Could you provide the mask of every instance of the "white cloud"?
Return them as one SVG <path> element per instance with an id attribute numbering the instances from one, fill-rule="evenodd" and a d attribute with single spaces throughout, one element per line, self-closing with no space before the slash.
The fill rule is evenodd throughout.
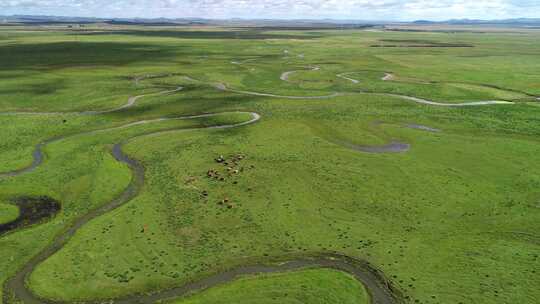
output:
<path id="1" fill-rule="evenodd" d="M 58 0 L 0 0 L 0 15 L 17 14 L 59 15 L 109 17 L 195 17 L 218 18 L 240 17 L 249 18 L 338 18 L 376 20 L 386 19 L 391 20 L 433 19 L 437 20 L 455 18 L 479 18 L 486 19 L 520 17 L 540 17 L 540 0 L 380 0 L 221 0 Z"/>

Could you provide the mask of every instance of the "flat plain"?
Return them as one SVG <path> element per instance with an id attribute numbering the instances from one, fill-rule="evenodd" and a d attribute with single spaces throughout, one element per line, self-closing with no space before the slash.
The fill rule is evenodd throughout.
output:
<path id="1" fill-rule="evenodd" d="M 2 285 L 0 303 L 102 302 L 114 299 L 119 303 L 534 303 L 540 296 L 540 101 L 540 32 L 535 30 L 473 31 L 294 30 L 205 27 L 157 27 L 88 25 L 83 28 L 2 26 L 0 30 L 0 281 Z"/>

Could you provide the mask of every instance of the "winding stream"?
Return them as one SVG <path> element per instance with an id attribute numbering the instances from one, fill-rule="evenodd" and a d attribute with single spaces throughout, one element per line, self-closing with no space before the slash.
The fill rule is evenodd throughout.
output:
<path id="1" fill-rule="evenodd" d="M 380 93 L 358 92 L 361 94 L 366 94 L 393 97 L 415 102 L 417 103 L 435 106 L 452 107 L 465 107 L 469 106 L 492 105 L 510 105 L 515 103 L 508 101 L 499 101 L 495 100 L 489 101 L 476 101 L 472 102 L 450 103 L 437 102 L 416 97 L 404 95 L 388 93 Z M 268 97 L 290 99 L 325 99 L 348 95 L 353 95 L 353 93 L 336 92 L 330 95 L 314 96 L 295 96 L 277 95 L 269 93 L 265 93 L 248 91 L 233 89 L 222 83 L 218 83 L 213 85 L 216 89 L 235 93 L 247 95 Z"/>
<path id="2" fill-rule="evenodd" d="M 331 253 L 323 253 L 318 255 L 310 255 L 277 261 L 273 259 L 254 264 L 246 264 L 207 277 L 201 280 L 168 290 L 160 291 L 150 295 L 134 295 L 114 300 L 113 303 L 153 303 L 157 301 L 184 295 L 190 292 L 197 291 L 235 280 L 241 275 L 290 271 L 310 267 L 332 268 L 349 273 L 365 285 L 371 296 L 372 303 L 381 304 L 389 304 L 400 303 L 395 292 L 381 273 L 373 268 L 366 262 L 345 256 Z M 128 166 L 132 173 L 132 178 L 126 189 L 116 198 L 96 209 L 78 218 L 48 245 L 29 261 L 11 278 L 4 284 L 4 298 L 7 303 L 9 294 L 13 294 L 17 298 L 28 304 L 56 303 L 53 301 L 40 299 L 27 288 L 25 281 L 39 263 L 43 262 L 60 250 L 78 230 L 90 221 L 119 207 L 135 198 L 139 193 L 144 183 L 144 167 L 136 160 L 130 157 L 122 151 L 122 146 L 135 138 L 160 133 L 165 131 L 157 131 L 152 133 L 136 136 L 115 144 L 111 152 L 115 160 Z M 68 136 L 52 138 L 36 145 L 33 152 L 33 163 L 24 168 L 0 174 L 0 177 L 12 177 L 27 173 L 33 170 L 43 163 L 43 148 L 49 144 L 73 136 L 95 133 L 130 127 L 136 125 L 172 120 L 193 119 L 221 115 L 226 113 L 207 114 L 138 121 L 112 128 L 90 131 Z M 138 99 L 147 96 L 179 92 L 183 87 L 177 89 L 155 93 L 130 97 L 127 103 L 121 106 L 110 110 L 77 112 L 5 112 L 0 115 L 15 115 L 24 114 L 43 115 L 64 114 L 69 113 L 83 115 L 95 115 L 120 111 L 135 105 Z M 249 95 L 293 99 L 324 99 L 345 95 L 345 93 L 338 93 L 322 96 L 284 96 L 271 94 L 231 89 L 222 83 L 212 85 L 219 90 Z M 510 102 L 496 101 L 485 101 L 455 104 L 439 103 L 414 97 L 392 94 L 381 93 L 376 95 L 396 97 L 424 104 L 440 106 L 464 106 L 498 104 L 511 104 Z M 409 144 L 397 142 L 382 146 L 355 146 L 350 148 L 372 153 L 403 152 L 409 149 Z M 241 123 L 198 128 L 178 129 L 184 131 L 234 128 L 255 123 L 261 119 L 259 114 L 252 112 L 227 112 L 231 113 L 247 113 L 251 114 L 251 119 Z M 281 79 L 286 81 L 291 72 L 284 72 Z M 350 78 L 346 78 L 344 73 L 342 78 L 355 82 Z"/>
<path id="3" fill-rule="evenodd" d="M 441 130 L 436 128 L 431 127 L 423 125 L 415 124 L 407 124 L 406 127 L 412 129 L 422 130 L 424 131 L 436 133 L 441 132 Z"/>
<path id="4" fill-rule="evenodd" d="M 44 112 L 26 111 L 22 111 L 0 112 L 0 115 L 61 115 L 65 114 L 86 115 L 95 115 L 106 114 L 121 111 L 131 107 L 135 105 L 138 100 L 145 97 L 161 95 L 169 94 L 178 92 L 184 89 L 180 86 L 175 89 L 163 91 L 155 93 L 152 93 L 129 97 L 126 104 L 122 105 L 118 107 L 106 110 L 86 111 L 63 112 L 59 111 L 55 112 Z M 134 78 L 134 82 L 137 87 L 142 80 L 149 79 L 172 76 L 174 74 L 161 74 L 157 75 L 147 75 Z"/>
<path id="5" fill-rule="evenodd" d="M 286 82 L 291 82 L 289 79 L 290 76 L 295 73 L 302 70 L 294 70 L 292 71 L 287 71 L 282 73 L 280 77 L 280 79 Z M 312 67 L 305 69 L 308 71 L 316 71 L 320 70 L 320 67 L 314 66 L 316 67 Z"/>
<path id="6" fill-rule="evenodd" d="M 130 97 L 129 97 L 127 103 L 118 107 L 107 110 L 90 111 L 72 112 L 41 112 L 23 111 L 5 112 L 1 112 L 0 115 L 61 115 L 65 114 L 86 115 L 95 115 L 106 114 L 121 111 L 131 107 L 135 105 L 138 100 L 144 97 L 161 95 L 175 93 L 184 89 L 180 86 L 175 89 L 154 93 L 152 93 Z"/>
<path id="7" fill-rule="evenodd" d="M 138 195 L 144 183 L 144 167 L 137 161 L 131 158 L 122 151 L 122 146 L 134 138 L 131 138 L 119 143 L 115 144 L 112 150 L 113 157 L 119 162 L 126 164 L 132 172 L 132 179 L 129 185 L 117 198 L 90 212 L 75 220 L 71 226 L 65 231 L 54 239 L 49 245 L 26 263 L 23 268 L 19 270 L 15 276 L 8 280 L 5 286 L 5 293 L 12 292 L 19 299 L 28 304 L 39 303 L 47 303 L 51 301 L 44 301 L 38 298 L 26 287 L 25 280 L 32 272 L 35 267 L 43 262 L 62 248 L 68 241 L 80 228 L 93 219 L 113 210 L 128 202 Z M 260 115 L 256 113 L 250 113 L 252 117 L 251 120 L 235 124 L 200 128 L 182 129 L 178 129 L 184 131 L 202 130 L 209 129 L 224 129 L 238 127 L 254 123 L 260 119 Z M 224 113 L 218 113 L 174 118 L 171 119 L 189 119 L 219 115 Z M 105 130 L 124 128 L 134 123 L 131 124 Z M 160 133 L 164 131 L 158 131 L 153 133 L 142 135 L 143 136 Z M 158 121 L 168 120 L 164 118 Z M 136 136 L 135 138 L 142 136 Z"/>
<path id="8" fill-rule="evenodd" d="M 371 93 L 377 95 L 393 97 L 399 98 L 411 101 L 422 104 L 437 106 L 450 107 L 464 107 L 469 106 L 492 105 L 504 105 L 502 104 L 509 105 L 514 104 L 513 102 L 507 101 L 498 100 L 480 101 L 467 102 L 455 103 L 445 103 L 437 102 L 416 97 L 404 95 L 387 93 Z"/>
<path id="9" fill-rule="evenodd" d="M 266 263 L 254 264 L 247 266 L 240 266 L 176 288 L 149 295 L 134 295 L 124 298 L 114 300 L 114 303 L 153 303 L 157 301 L 184 295 L 191 292 L 208 288 L 234 280 L 243 275 L 290 271 L 310 267 L 332 268 L 349 273 L 365 285 L 372 298 L 372 303 L 392 304 L 397 302 L 383 276 L 378 272 L 370 267 L 368 263 L 344 256 L 333 254 L 321 254 L 321 255 L 285 260 L 278 264 L 273 260 Z M 63 233 L 57 237 L 43 250 L 26 263 L 15 276 L 8 280 L 5 285 L 5 294 L 12 293 L 20 300 L 28 304 L 56 303 L 53 301 L 40 299 L 29 290 L 25 283 L 26 278 L 31 274 L 35 267 L 46 260 L 60 250 L 78 230 L 90 221 L 119 207 L 136 197 L 139 193 L 144 183 L 144 167 L 136 160 L 125 154 L 122 150 L 122 146 L 134 138 L 115 144 L 112 150 L 112 154 L 117 161 L 126 164 L 132 172 L 132 180 L 126 189 L 115 199 L 79 218 Z M 172 118 L 165 118 L 136 122 L 117 127 L 87 132 L 84 134 L 99 132 L 128 127 L 133 125 L 175 119 L 190 119 L 213 116 L 223 114 L 218 113 Z M 260 119 L 260 115 L 256 113 L 251 113 L 251 120 L 235 124 L 214 126 L 202 128 L 179 129 L 185 131 L 212 129 L 222 129 L 238 127 L 254 123 Z M 46 143 L 38 145 L 37 150 L 41 149 Z M 158 131 L 150 134 L 160 133 L 164 131 Z M 36 162 L 35 168 L 41 162 Z"/>
<path id="10" fill-rule="evenodd" d="M 261 57 L 254 57 L 256 58 L 251 58 L 238 61 L 236 60 L 231 61 L 230 63 L 236 65 L 242 65 L 249 62 L 254 61 L 260 58 Z"/>
<path id="11" fill-rule="evenodd" d="M 2 173 L 0 173 L 0 178 L 7 177 L 13 177 L 30 172 L 34 170 L 43 163 L 44 157 L 43 148 L 49 144 L 63 140 L 72 137 L 95 134 L 102 132 L 110 131 L 128 128 L 134 126 L 168 121 L 181 120 L 185 120 L 211 117 L 226 114 L 240 114 L 248 112 L 221 112 L 219 113 L 215 113 L 195 115 L 166 118 L 160 118 L 149 120 L 142 120 L 129 123 L 119 126 L 104 129 L 100 129 L 63 136 L 54 137 L 46 140 L 36 145 L 32 154 L 33 160 L 29 166 L 11 171 Z M 215 126 L 207 127 L 206 129 L 226 128 L 240 126 L 254 122 L 260 119 L 259 113 L 249 113 L 252 115 L 253 119 L 249 121 L 232 125 Z"/>
<path id="12" fill-rule="evenodd" d="M 373 268 L 366 262 L 362 261 L 347 256 L 331 253 L 321 254 L 292 259 L 284 259 L 281 261 L 274 259 L 267 262 L 250 264 L 248 261 L 244 266 L 235 267 L 230 269 L 187 284 L 180 287 L 167 290 L 155 294 L 145 295 L 136 295 L 114 300 L 114 303 L 121 304 L 137 303 L 144 304 L 151 304 L 161 301 L 181 297 L 191 293 L 207 289 L 233 281 L 243 276 L 260 274 L 277 273 L 299 270 L 307 268 L 328 268 L 337 270 L 348 273 L 364 285 L 370 296 L 371 303 L 376 304 L 394 304 L 399 303 L 398 298 L 393 294 L 393 290 L 387 281 L 380 272 Z"/>
<path id="13" fill-rule="evenodd" d="M 351 73 L 345 73 L 337 74 L 336 77 L 344 79 L 349 81 L 355 84 L 361 83 L 360 82 L 359 80 L 348 77 L 346 76 L 354 74 L 354 72 L 349 72 Z"/>
<path id="14" fill-rule="evenodd" d="M 334 93 L 329 95 L 315 96 L 294 96 L 278 95 L 267 93 L 256 92 L 240 90 L 233 89 L 229 88 L 226 84 L 222 83 L 218 83 L 213 85 L 213 87 L 219 90 L 224 91 L 241 94 L 254 96 L 271 97 L 275 98 L 294 99 L 326 99 L 346 95 L 345 93 Z"/>

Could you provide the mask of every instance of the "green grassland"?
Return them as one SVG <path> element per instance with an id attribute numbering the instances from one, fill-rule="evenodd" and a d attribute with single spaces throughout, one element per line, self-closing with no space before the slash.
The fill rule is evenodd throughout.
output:
<path id="1" fill-rule="evenodd" d="M 242 278 L 232 283 L 212 289 L 205 293 L 199 294 L 179 300 L 169 302 L 177 304 L 191 304 L 204 303 L 208 304 L 229 303 L 277 303 L 281 304 L 298 303 L 310 303 L 319 304 L 333 303 L 356 304 L 369 303 L 368 296 L 362 285 L 349 276 L 334 270 L 307 270 L 291 273 L 284 273 Z"/>
<path id="2" fill-rule="evenodd" d="M 63 301 L 100 300 L 172 288 L 251 261 L 266 261 L 270 258 L 334 252 L 365 260 L 384 273 L 404 303 L 534 303 L 540 296 L 539 252 L 540 182 L 540 108 L 534 96 L 540 96 L 540 33 L 437 33 L 346 31 L 266 31 L 221 29 L 167 29 L 127 28 L 92 31 L 27 31 L 0 26 L 0 112 L 63 112 L 48 114 L 0 114 L 0 173 L 30 165 L 35 145 L 50 138 L 63 137 L 44 147 L 44 162 L 33 171 L 14 177 L 0 178 L 0 202 L 23 195 L 52 197 L 62 203 L 62 211 L 52 220 L 0 237 L 0 283 L 12 278 L 25 263 L 82 216 L 116 198 L 129 185 L 133 172 L 110 154 L 114 144 L 123 143 L 124 152 L 144 165 L 145 184 L 136 198 L 84 225 L 62 249 L 38 265 L 26 281 L 28 288 L 38 296 Z M 335 271 L 311 270 L 242 279 L 201 293 L 177 303 L 253 303 L 288 303 L 304 297 L 311 303 L 345 303 L 352 299 L 365 299 L 365 294 L 348 275 Z M 500 99 L 516 104 L 450 108 L 420 104 L 394 96 L 371 93 L 393 93 L 448 103 Z M 440 43 L 469 44 L 475 47 L 370 47 L 386 40 L 427 40 Z M 409 143 L 411 149 L 402 153 L 366 153 L 350 149 L 349 145 L 384 145 L 394 141 Z M 215 89 L 216 82 L 237 90 L 292 96 L 321 96 L 339 92 L 343 95 L 325 99 L 292 99 L 256 96 Z M 78 111 L 115 109 L 125 104 L 130 96 L 163 92 L 182 86 L 181 92 L 144 96 L 133 107 L 98 115 L 80 115 Z M 226 175 L 227 167 L 213 160 L 221 154 L 228 159 L 240 153 L 246 157 L 238 164 L 239 174 Z M 130 123 L 203 113 L 224 113 L 213 117 L 159 121 L 111 130 Z M 248 121 L 252 111 L 262 116 L 258 123 L 227 129 L 202 129 Z M 0 203 L 0 224 L 14 214 Z M 217 170 L 228 178 L 222 181 L 207 177 L 208 170 Z M 439 129 L 436 133 L 407 127 L 413 123 Z M 3 288 L 2 304 L 14 302 L 9 290 Z M 283 72 L 295 70 L 287 83 L 279 78 Z M 359 84 L 335 76 L 345 72 Z M 386 72 L 396 76 L 388 82 L 381 79 Z"/>
<path id="3" fill-rule="evenodd" d="M 0 224 L 8 223 L 8 222 L 12 221 L 18 217 L 19 213 L 19 211 L 17 207 L 13 205 L 6 203 L 4 203 L 0 201 Z"/>

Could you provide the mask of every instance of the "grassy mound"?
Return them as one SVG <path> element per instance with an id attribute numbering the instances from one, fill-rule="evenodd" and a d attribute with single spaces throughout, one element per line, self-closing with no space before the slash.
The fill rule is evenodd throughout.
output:
<path id="1" fill-rule="evenodd" d="M 10 222 L 14 220 L 18 217 L 19 213 L 19 210 L 17 206 L 11 204 L 5 203 L 4 203 L 0 201 L 0 224 L 4 224 Z"/>
<path id="2" fill-rule="evenodd" d="M 183 299 L 166 302 L 172 304 L 223 304 L 227 303 L 258 304 L 293 304 L 297 303 L 310 304 L 330 304 L 334 303 L 353 304 L 369 304 L 369 297 L 362 285 L 349 275 L 333 270 L 320 270 L 307 270 L 290 273 L 286 273 L 246 277 L 225 285 L 217 287 Z"/>

